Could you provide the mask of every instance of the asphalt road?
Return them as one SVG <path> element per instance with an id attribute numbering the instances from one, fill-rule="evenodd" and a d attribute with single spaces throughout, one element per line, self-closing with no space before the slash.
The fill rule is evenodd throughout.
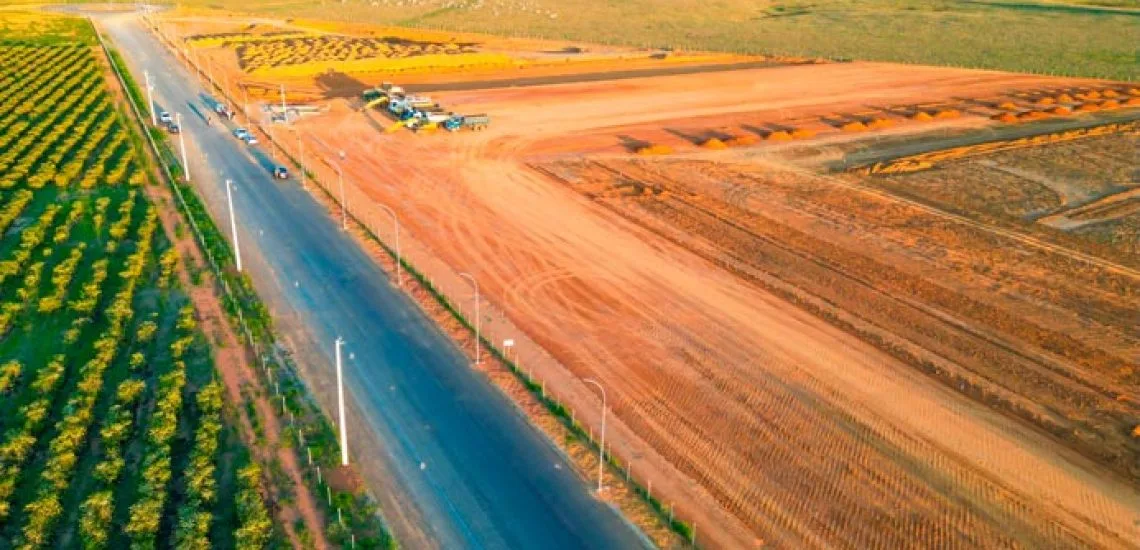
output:
<path id="1" fill-rule="evenodd" d="M 258 291 L 270 302 L 297 312 L 309 342 L 318 342 L 324 365 L 309 365 L 328 377 L 333 377 L 334 338 L 344 337 L 348 393 L 368 425 L 355 426 L 350 448 L 361 438 L 377 437 L 379 444 L 357 447 L 384 449 L 383 463 L 403 495 L 411 499 L 433 544 L 445 548 L 632 548 L 646 546 L 644 539 L 609 506 L 595 499 L 559 452 L 481 375 L 471 369 L 453 343 L 403 295 L 393 288 L 385 274 L 295 181 L 279 183 L 270 178 L 267 155 L 236 140 L 216 120 L 211 127 L 193 111 L 208 112 L 210 98 L 133 15 L 93 13 L 125 58 L 135 79 L 142 84 L 144 68 L 155 80 L 154 100 L 162 110 L 182 113 L 194 182 L 221 228 L 228 228 L 224 178 L 237 181 L 234 199 L 243 256 Z"/>

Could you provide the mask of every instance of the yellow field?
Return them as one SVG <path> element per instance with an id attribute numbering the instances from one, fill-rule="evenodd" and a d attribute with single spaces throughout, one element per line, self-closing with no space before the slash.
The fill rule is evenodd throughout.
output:
<path id="1" fill-rule="evenodd" d="M 499 69 L 525 65 L 525 63 L 503 54 L 479 53 L 467 53 L 465 54 L 432 54 L 398 58 L 372 58 L 345 60 L 312 61 L 298 64 L 275 66 L 264 66 L 247 71 L 249 75 L 281 77 L 295 77 L 310 76 L 332 70 L 348 73 L 412 73 L 430 71 L 454 71 L 474 69 Z"/>

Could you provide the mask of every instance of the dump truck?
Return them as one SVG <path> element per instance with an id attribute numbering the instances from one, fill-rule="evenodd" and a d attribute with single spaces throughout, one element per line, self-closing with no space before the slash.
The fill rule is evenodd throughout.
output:
<path id="1" fill-rule="evenodd" d="M 449 131 L 454 132 L 466 128 L 478 131 L 486 128 L 490 122 L 490 117 L 485 114 L 479 114 L 475 115 L 454 115 L 443 122 L 443 127 Z"/>
<path id="2" fill-rule="evenodd" d="M 435 105 L 430 96 L 425 96 L 411 95 L 403 98 L 408 105 L 419 108 L 422 107 L 427 107 Z"/>

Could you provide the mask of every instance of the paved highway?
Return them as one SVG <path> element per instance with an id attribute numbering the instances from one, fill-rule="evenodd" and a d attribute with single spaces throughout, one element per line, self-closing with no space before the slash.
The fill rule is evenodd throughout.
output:
<path id="1" fill-rule="evenodd" d="M 144 68 L 155 78 L 155 102 L 164 110 L 181 113 L 191 157 L 191 175 L 216 220 L 226 221 L 224 177 L 238 182 L 234 198 L 243 258 L 257 289 L 275 309 L 296 312 L 308 342 L 319 342 L 316 356 L 325 358 L 324 365 L 310 366 L 331 378 L 334 338 L 339 335 L 346 339 L 346 378 L 350 396 L 368 425 L 354 427 L 353 441 L 376 437 L 378 444 L 350 447 L 384 449 L 380 458 L 402 495 L 411 499 L 427 540 L 409 532 L 405 545 L 418 548 L 424 543 L 445 548 L 633 548 L 647 546 L 643 538 L 607 505 L 597 501 L 555 448 L 481 375 L 471 369 L 453 344 L 405 297 L 390 285 L 388 277 L 296 182 L 278 183 L 270 178 L 267 154 L 238 142 L 216 122 L 210 127 L 194 111 L 208 112 L 209 97 L 132 14 L 93 14 L 123 55 L 137 81 L 142 82 Z"/>

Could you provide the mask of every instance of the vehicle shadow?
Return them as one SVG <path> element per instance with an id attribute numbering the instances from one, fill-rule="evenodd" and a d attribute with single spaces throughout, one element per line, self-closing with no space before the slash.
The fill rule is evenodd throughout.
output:
<path id="1" fill-rule="evenodd" d="M 251 147 L 249 150 L 251 155 L 260 168 L 272 179 L 273 178 L 274 170 L 279 166 L 284 166 L 284 164 L 273 159 L 271 155 L 259 148 Z"/>
<path id="2" fill-rule="evenodd" d="M 206 122 L 206 114 L 200 109 L 198 105 L 188 101 L 186 104 L 191 113 L 198 117 L 201 121 Z"/>
<path id="3" fill-rule="evenodd" d="M 199 98 L 206 107 L 211 111 L 215 111 L 221 103 L 215 98 L 211 95 L 204 92 L 199 93 Z"/>

